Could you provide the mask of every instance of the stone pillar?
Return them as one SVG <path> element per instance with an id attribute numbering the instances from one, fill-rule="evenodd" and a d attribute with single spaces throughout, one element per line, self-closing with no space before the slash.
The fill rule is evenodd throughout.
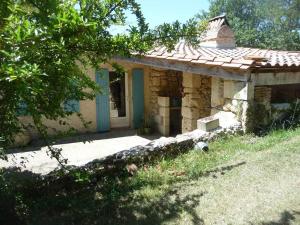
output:
<path id="1" fill-rule="evenodd" d="M 251 132 L 253 128 L 253 113 L 254 107 L 253 103 L 254 97 L 254 86 L 252 82 L 235 81 L 227 80 L 225 81 L 224 82 L 224 93 L 225 103 L 223 107 L 224 112 L 225 111 L 230 111 L 236 114 L 242 125 L 244 132 Z"/>
<path id="2" fill-rule="evenodd" d="M 156 71 L 151 71 L 150 76 L 150 101 L 151 113 L 153 116 L 158 114 L 158 105 L 157 103 L 158 99 L 158 95 L 160 88 L 160 73 Z"/>
<path id="3" fill-rule="evenodd" d="M 263 86 L 257 86 L 256 88 L 255 86 L 254 97 L 255 102 L 260 103 L 266 104 L 270 105 L 271 101 L 271 97 L 272 91 L 271 87 Z"/>
<path id="4" fill-rule="evenodd" d="M 170 134 L 170 98 L 168 97 L 160 97 L 159 95 L 158 99 L 159 113 L 159 118 L 158 129 L 161 134 L 165 136 L 169 136 Z"/>
<path id="5" fill-rule="evenodd" d="M 216 77 L 214 77 L 212 78 L 211 91 L 211 115 L 213 115 L 220 111 L 222 111 L 222 108 L 224 104 L 224 80 L 220 78 Z"/>
<path id="6" fill-rule="evenodd" d="M 210 77 L 202 76 L 198 74 L 184 73 L 183 76 L 183 88 L 184 96 L 182 100 L 182 133 L 189 132 L 197 128 L 197 120 L 210 115 L 211 106 L 210 101 L 211 103 L 211 81 Z"/>
<path id="7" fill-rule="evenodd" d="M 272 88 L 267 86 L 256 86 L 254 90 L 254 103 L 255 101 L 254 108 L 254 112 L 256 115 L 256 119 L 254 125 L 255 126 L 262 125 L 266 125 L 270 122 L 271 116 L 271 104 Z"/>

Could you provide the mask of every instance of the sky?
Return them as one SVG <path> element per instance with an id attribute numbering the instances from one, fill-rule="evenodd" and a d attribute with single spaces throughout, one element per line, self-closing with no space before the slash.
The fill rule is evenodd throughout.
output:
<path id="1" fill-rule="evenodd" d="M 184 22 L 189 19 L 202 10 L 208 10 L 209 5 L 208 0 L 137 0 L 137 2 L 141 4 L 141 7 L 145 17 L 150 26 L 153 27 L 162 23 L 167 22 L 172 22 L 178 20 L 181 22 Z"/>
<path id="2" fill-rule="evenodd" d="M 208 10 L 209 4 L 208 0 L 135 0 L 140 3 L 143 14 L 150 26 L 150 28 L 154 28 L 156 26 L 165 22 L 169 23 L 178 20 L 181 22 L 184 22 L 191 18 L 195 15 L 203 10 Z M 124 27 L 114 26 L 111 29 L 112 33 L 123 33 L 128 28 Z M 136 21 L 134 16 L 128 13 L 127 20 L 127 25 L 135 25 Z"/>

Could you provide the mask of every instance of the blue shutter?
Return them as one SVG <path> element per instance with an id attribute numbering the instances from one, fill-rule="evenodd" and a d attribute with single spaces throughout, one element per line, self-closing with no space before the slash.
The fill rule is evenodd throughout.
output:
<path id="1" fill-rule="evenodd" d="M 110 129 L 110 119 L 109 98 L 109 71 L 106 69 L 101 69 L 100 71 L 96 71 L 96 83 L 100 86 L 101 92 L 100 94 L 97 94 L 96 99 L 96 112 L 97 130 L 98 132 L 102 132 L 109 131 Z"/>
<path id="2" fill-rule="evenodd" d="M 18 116 L 24 116 L 28 115 L 27 106 L 26 102 L 22 101 L 18 104 L 17 115 Z"/>
<path id="3" fill-rule="evenodd" d="M 69 100 L 64 103 L 64 110 L 67 112 L 75 112 L 79 113 L 80 111 L 80 102 L 77 100 L 72 100 L 74 99 L 70 100 Z"/>
<path id="4" fill-rule="evenodd" d="M 143 120 L 144 116 L 144 73 L 143 69 L 133 69 L 132 74 L 132 81 L 133 109 L 133 127 L 136 128 L 140 128 L 142 125 Z"/>

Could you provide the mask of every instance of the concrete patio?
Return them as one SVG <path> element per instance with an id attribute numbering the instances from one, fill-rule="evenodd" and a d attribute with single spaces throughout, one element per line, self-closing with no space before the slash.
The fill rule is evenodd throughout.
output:
<path id="1" fill-rule="evenodd" d="M 55 148 L 62 148 L 62 156 L 68 160 L 67 165 L 81 166 L 96 159 L 98 159 L 135 146 L 142 145 L 147 145 L 152 140 L 158 137 L 156 135 L 144 137 L 136 135 L 136 130 L 131 130 L 117 129 L 107 133 L 99 133 L 80 135 L 67 138 L 61 140 L 54 145 Z M 56 159 L 51 159 L 47 152 L 48 152 L 47 147 L 41 145 L 41 143 L 33 143 L 33 145 L 20 149 L 20 148 L 10 150 L 14 153 L 8 154 L 8 161 L 0 160 L 0 167 L 20 167 L 21 171 L 28 170 L 35 173 L 46 174 L 54 170 L 60 166 Z"/>

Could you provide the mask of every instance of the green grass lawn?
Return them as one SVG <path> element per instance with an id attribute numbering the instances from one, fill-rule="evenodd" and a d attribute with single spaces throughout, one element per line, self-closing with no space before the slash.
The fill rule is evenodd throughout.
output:
<path id="1" fill-rule="evenodd" d="M 193 150 L 174 159 L 165 159 L 150 166 L 143 166 L 133 177 L 121 176 L 96 178 L 83 182 L 70 182 L 61 184 L 56 187 L 45 187 L 42 191 L 23 193 L 22 202 L 23 206 L 18 212 L 30 224 L 131 224 L 242 224 L 300 224 L 300 129 L 285 131 L 275 131 L 264 137 L 257 137 L 252 135 L 238 136 L 231 136 L 209 143 L 210 152 L 201 152 Z"/>

